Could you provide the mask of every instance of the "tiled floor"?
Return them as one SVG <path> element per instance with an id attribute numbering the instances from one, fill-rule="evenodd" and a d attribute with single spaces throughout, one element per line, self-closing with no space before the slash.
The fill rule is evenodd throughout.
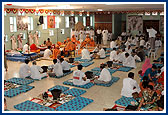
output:
<path id="1" fill-rule="evenodd" d="M 118 71 L 114 73 L 113 76 L 120 77 L 120 80 L 116 83 L 115 83 L 110 87 L 96 86 L 96 85 L 90 88 L 91 89 L 86 89 L 87 92 L 86 93 L 82 95 L 82 97 L 86 97 L 94 100 L 95 101 L 81 110 L 84 111 L 102 111 L 104 107 L 105 108 L 108 108 L 113 106 L 115 101 L 121 97 L 120 94 L 121 91 L 123 78 L 126 78 L 128 73 L 129 72 L 118 72 Z M 13 106 L 22 102 L 30 99 L 35 96 L 37 96 L 41 93 L 42 93 L 48 89 L 56 85 L 63 85 L 63 81 L 67 80 L 71 78 L 72 78 L 72 74 L 71 74 L 59 79 L 53 78 L 49 78 L 43 79 L 40 81 L 36 81 L 33 83 L 29 85 L 34 86 L 35 86 L 35 88 L 25 93 L 23 93 L 19 95 L 12 98 L 10 98 L 4 97 L 7 99 L 7 103 L 8 109 L 13 111 L 17 111 Z M 9 67 L 7 72 L 4 72 L 4 79 L 6 80 L 13 77 L 19 77 L 19 74 L 18 74 L 21 62 L 16 62 L 8 61 L 8 67 Z M 92 65 L 83 69 L 83 71 L 91 70 L 91 69 L 100 65 L 100 63 L 103 63 L 109 60 L 109 56 L 105 59 L 98 60 L 94 59 L 93 61 L 96 62 Z M 139 63 L 136 63 L 137 67 L 136 69 L 130 70 L 135 73 L 135 80 L 139 83 L 138 71 L 141 69 L 143 62 Z M 52 61 L 42 60 L 41 61 L 37 61 L 37 65 L 43 66 L 44 65 L 51 65 L 52 63 Z M 157 57 L 160 56 L 161 50 L 158 53 Z M 74 67 L 73 70 L 76 70 L 76 67 Z M 151 62 L 153 59 L 154 58 L 151 58 Z M 31 67 L 31 62 L 30 65 Z"/>

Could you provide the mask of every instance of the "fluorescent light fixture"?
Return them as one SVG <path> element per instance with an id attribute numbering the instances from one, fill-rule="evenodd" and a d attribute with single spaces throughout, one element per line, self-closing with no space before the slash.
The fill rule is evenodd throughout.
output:
<path id="1" fill-rule="evenodd" d="M 52 7 L 41 7 L 38 9 L 75 9 L 69 5 L 58 5 L 60 6 Z"/>
<path id="2" fill-rule="evenodd" d="M 104 11 L 101 9 L 97 9 L 97 11 Z"/>

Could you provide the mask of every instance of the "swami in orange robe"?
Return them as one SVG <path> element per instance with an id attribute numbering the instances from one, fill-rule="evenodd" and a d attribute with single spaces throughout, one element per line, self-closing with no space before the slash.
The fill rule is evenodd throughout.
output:
<path id="1" fill-rule="evenodd" d="M 75 44 L 68 38 L 67 40 L 68 42 L 66 46 L 65 47 L 65 51 L 73 51 L 75 48 Z"/>
<path id="2" fill-rule="evenodd" d="M 60 53 L 62 51 L 59 50 L 59 46 L 57 45 L 53 51 L 53 59 L 57 59 L 57 57 Z"/>
<path id="3" fill-rule="evenodd" d="M 71 41 L 75 41 L 76 43 L 76 39 L 74 35 L 72 35 Z"/>
<path id="4" fill-rule="evenodd" d="M 91 38 L 90 45 L 91 47 L 95 47 L 95 43 L 93 39 L 94 38 Z"/>
<path id="5" fill-rule="evenodd" d="M 91 41 L 88 35 L 87 35 L 86 39 L 82 42 L 81 47 L 82 47 L 86 46 L 87 45 L 85 44 L 90 45 L 90 41 Z"/>

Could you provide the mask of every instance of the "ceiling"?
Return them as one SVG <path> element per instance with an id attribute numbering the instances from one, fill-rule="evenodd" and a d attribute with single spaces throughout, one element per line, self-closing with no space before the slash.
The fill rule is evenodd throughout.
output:
<path id="1" fill-rule="evenodd" d="M 161 3 L 157 3 L 157 4 L 153 2 L 149 3 L 138 3 L 134 2 L 134 4 L 128 2 L 124 3 L 106 2 L 95 2 L 87 3 L 89 2 L 84 2 L 80 4 L 78 3 L 80 2 L 71 2 L 66 4 L 62 4 L 65 2 L 37 2 L 11 2 L 9 3 L 5 2 L 4 4 L 4 8 L 22 8 L 27 9 L 25 8 L 32 9 L 37 9 L 35 8 L 42 9 L 52 9 L 65 10 L 82 11 L 82 10 L 87 11 L 97 11 L 99 8 L 99 10 L 108 11 L 123 11 L 140 10 L 164 10 L 164 4 L 160 2 Z"/>

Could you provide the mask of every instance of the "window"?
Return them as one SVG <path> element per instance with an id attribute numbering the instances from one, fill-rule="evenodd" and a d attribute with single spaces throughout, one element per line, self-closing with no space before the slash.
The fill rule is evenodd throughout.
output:
<path id="1" fill-rule="evenodd" d="M 160 15 L 164 15 L 164 12 L 161 12 Z"/>
<path id="2" fill-rule="evenodd" d="M 4 38 L 5 42 L 9 41 L 8 40 L 8 35 L 6 34 L 5 33 Z"/>
<path id="3" fill-rule="evenodd" d="M 43 29 L 47 29 L 47 16 L 44 16 L 43 19 L 44 20 Z"/>
<path id="4" fill-rule="evenodd" d="M 16 17 L 10 17 L 10 32 L 17 32 Z"/>
<path id="5" fill-rule="evenodd" d="M 150 12 L 145 12 L 145 15 L 150 15 Z"/>
<path id="6" fill-rule="evenodd" d="M 69 28 L 69 17 L 67 15 L 65 18 L 65 27 L 68 28 Z"/>
<path id="7" fill-rule="evenodd" d="M 40 12 L 35 12 L 36 17 L 37 16 L 40 16 Z"/>
<path id="8" fill-rule="evenodd" d="M 83 25 L 86 26 L 86 17 L 84 15 L 83 20 Z"/>
<path id="9" fill-rule="evenodd" d="M 5 10 L 4 12 L 4 16 L 7 16 L 7 14 Z"/>
<path id="10" fill-rule="evenodd" d="M 56 16 L 55 19 L 55 28 L 59 28 L 59 24 L 60 20 L 59 16 Z"/>
<path id="11" fill-rule="evenodd" d="M 33 30 L 33 17 L 28 17 L 28 30 Z"/>
<path id="12" fill-rule="evenodd" d="M 75 16 L 75 24 L 79 23 L 78 22 L 78 18 L 79 17 Z"/>
<path id="13" fill-rule="evenodd" d="M 64 29 L 61 29 L 61 34 L 65 34 L 64 31 Z"/>
<path id="14" fill-rule="evenodd" d="M 158 13 L 156 12 L 152 12 L 152 15 L 158 15 Z"/>
<path id="15" fill-rule="evenodd" d="M 40 31 L 36 31 L 38 32 L 38 36 L 40 39 L 41 35 L 41 32 Z"/>
<path id="16" fill-rule="evenodd" d="M 24 32 L 23 34 L 23 38 L 25 41 L 26 37 L 26 34 Z"/>
<path id="17" fill-rule="evenodd" d="M 54 36 L 54 30 L 49 30 L 49 36 Z"/>
<path id="18" fill-rule="evenodd" d="M 90 26 L 93 26 L 93 16 L 90 16 Z"/>

